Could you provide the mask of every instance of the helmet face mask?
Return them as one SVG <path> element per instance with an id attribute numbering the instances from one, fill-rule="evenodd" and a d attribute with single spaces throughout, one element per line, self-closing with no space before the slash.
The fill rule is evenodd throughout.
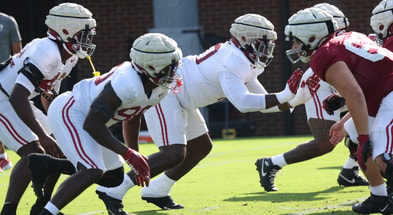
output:
<path id="1" fill-rule="evenodd" d="M 309 62 L 311 58 L 311 54 L 310 54 L 305 50 L 304 49 L 304 43 L 299 40 L 295 38 L 293 38 L 292 41 L 292 48 L 286 51 L 287 58 L 289 59 L 292 64 L 294 64 L 300 61 L 304 63 L 308 63 Z"/>
<path id="2" fill-rule="evenodd" d="M 270 64 L 273 58 L 273 53 L 275 46 L 275 44 L 273 40 L 265 41 L 267 40 L 260 39 L 256 39 L 251 42 L 251 46 L 252 54 L 253 55 L 252 59 L 255 59 L 254 62 L 255 65 L 260 68 L 264 68 Z"/>
<path id="3" fill-rule="evenodd" d="M 172 63 L 160 71 L 157 75 L 157 77 L 150 77 L 149 79 L 158 86 L 164 89 L 169 89 L 176 93 L 180 92 L 180 87 L 182 84 L 182 79 L 181 75 L 176 72 L 179 66 L 179 62 L 174 61 L 173 59 Z"/>
<path id="4" fill-rule="evenodd" d="M 80 58 L 84 58 L 87 56 L 92 56 L 93 52 L 95 51 L 96 45 L 92 43 L 93 41 L 93 36 L 97 34 L 96 33 L 95 28 L 91 28 L 93 29 L 88 29 L 82 30 L 77 33 L 72 37 L 71 41 L 66 43 L 66 45 L 67 49 L 74 53 Z"/>

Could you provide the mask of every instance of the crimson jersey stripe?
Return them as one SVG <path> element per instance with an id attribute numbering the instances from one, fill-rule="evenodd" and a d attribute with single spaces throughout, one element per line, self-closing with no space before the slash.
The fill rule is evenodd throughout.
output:
<path id="1" fill-rule="evenodd" d="M 73 97 L 71 97 L 62 110 L 62 119 L 68 130 L 71 137 L 72 137 L 72 141 L 80 158 L 83 160 L 93 168 L 97 169 L 98 168 L 91 159 L 86 153 L 83 149 L 81 141 L 78 132 L 75 127 L 71 121 L 69 117 L 69 109 L 74 105 L 75 101 Z"/>
<path id="2" fill-rule="evenodd" d="M 322 120 L 324 119 L 323 115 L 323 111 L 321 105 L 319 97 L 318 97 L 317 93 L 314 93 L 312 96 L 314 102 L 316 114 L 318 119 L 322 119 Z"/>
<path id="3" fill-rule="evenodd" d="M 168 146 L 169 144 L 167 129 L 167 127 L 165 117 L 162 111 L 161 105 L 159 104 L 158 103 L 155 107 L 160 123 L 161 130 L 163 142 L 163 146 Z"/>
<path id="4" fill-rule="evenodd" d="M 393 120 L 387 125 L 386 129 L 386 133 L 387 139 L 385 151 L 387 153 L 392 154 L 393 148 L 392 150 L 392 145 L 391 140 L 392 142 L 393 128 Z"/>
<path id="5" fill-rule="evenodd" d="M 15 141 L 19 143 L 23 146 L 29 143 L 26 139 L 25 139 L 19 134 L 18 133 L 7 118 L 2 114 L 0 114 L 0 121 L 5 127 L 11 135 L 15 140 Z"/>

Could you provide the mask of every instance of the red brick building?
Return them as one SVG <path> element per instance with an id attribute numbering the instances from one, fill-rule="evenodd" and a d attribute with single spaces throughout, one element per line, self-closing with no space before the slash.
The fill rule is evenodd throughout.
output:
<path id="1" fill-rule="evenodd" d="M 260 77 L 262 83 L 269 92 L 274 92 L 282 90 L 289 75 L 296 67 L 307 68 L 302 64 L 291 66 L 284 53 L 288 46 L 283 37 L 283 31 L 288 18 L 297 11 L 324 1 L 310 0 L 278 0 L 274 1 L 258 0 L 198 0 L 199 25 L 203 28 L 205 39 L 224 38 L 230 38 L 229 29 L 231 24 L 236 17 L 246 13 L 258 13 L 268 18 L 275 26 L 278 36 L 274 53 L 275 58 Z M 129 47 L 134 38 L 149 31 L 154 25 L 153 1 L 97 0 L 80 0 L 74 1 L 83 5 L 92 11 L 97 21 L 97 35 L 94 39 L 97 46 L 93 58 L 96 68 L 102 72 L 108 71 L 113 66 L 124 60 L 128 60 Z M 281 113 L 268 114 L 256 113 L 250 113 L 242 114 L 230 107 L 230 121 L 244 121 L 254 125 L 252 135 L 263 136 L 310 134 L 307 124 L 303 106 L 299 106 L 291 115 L 288 111 Z M 3 4 L 0 9 L 14 15 L 22 27 L 29 28 L 22 31 L 28 36 L 24 36 L 24 42 L 29 42 L 25 38 L 41 36 L 45 29 L 44 18 L 50 8 L 63 1 L 37 1 L 29 0 L 30 4 L 23 7 L 15 3 Z M 350 30 L 366 33 L 370 33 L 369 18 L 372 10 L 381 0 L 332 0 L 327 2 L 333 4 L 340 8 L 349 19 L 350 23 Z M 90 68 L 87 61 L 81 61 L 78 66 L 78 79 L 90 76 Z M 32 20 L 26 22 L 27 14 L 34 18 L 36 27 L 42 30 L 36 35 L 30 31 L 30 36 L 26 33 L 31 26 Z M 222 114 L 222 107 L 217 113 Z"/>

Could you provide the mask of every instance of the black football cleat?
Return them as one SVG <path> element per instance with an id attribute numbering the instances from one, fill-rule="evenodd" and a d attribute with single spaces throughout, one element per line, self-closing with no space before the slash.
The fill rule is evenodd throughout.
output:
<path id="1" fill-rule="evenodd" d="M 337 179 L 338 184 L 344 186 L 367 186 L 369 185 L 368 181 L 358 174 L 358 167 L 354 167 L 353 169 L 347 169 L 343 168 L 340 173 Z"/>
<path id="2" fill-rule="evenodd" d="M 125 211 L 123 210 L 124 206 L 122 203 L 122 201 L 112 197 L 108 196 L 106 193 L 102 192 L 96 190 L 96 192 L 99 197 L 104 203 L 108 212 L 109 215 L 130 215 Z"/>
<path id="3" fill-rule="evenodd" d="M 271 158 L 262 158 L 257 160 L 255 164 L 257 168 L 256 170 L 257 170 L 259 174 L 260 182 L 261 186 L 264 187 L 265 191 L 267 192 L 276 191 L 278 190 L 274 184 L 274 180 L 277 172 L 281 169 L 278 165 L 273 165 Z"/>
<path id="4" fill-rule="evenodd" d="M 173 201 L 174 200 L 170 197 L 172 196 L 166 196 L 164 197 L 142 197 L 142 199 L 159 207 L 163 210 L 181 209 L 185 208 L 184 207 L 184 206 Z"/>
<path id="5" fill-rule="evenodd" d="M 388 200 L 390 199 L 386 196 L 377 196 L 372 194 L 363 202 L 354 204 L 352 207 L 352 210 L 357 213 L 362 214 L 380 213 L 383 214 L 392 214 L 393 212 L 393 204 Z"/>
<path id="6" fill-rule="evenodd" d="M 32 187 L 36 196 L 41 199 L 44 195 L 44 191 L 43 187 L 46 180 L 49 174 L 49 167 L 48 163 L 50 159 L 49 155 L 34 153 L 33 153 L 28 156 L 28 166 L 30 170 L 31 173 Z"/>

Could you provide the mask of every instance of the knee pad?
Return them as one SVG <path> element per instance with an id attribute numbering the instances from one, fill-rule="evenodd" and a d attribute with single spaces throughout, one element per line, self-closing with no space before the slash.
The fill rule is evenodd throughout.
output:
<path id="1" fill-rule="evenodd" d="M 123 166 L 116 169 L 105 172 L 103 176 L 97 183 L 98 184 L 105 187 L 114 187 L 119 186 L 122 182 L 124 178 L 124 168 Z"/>

